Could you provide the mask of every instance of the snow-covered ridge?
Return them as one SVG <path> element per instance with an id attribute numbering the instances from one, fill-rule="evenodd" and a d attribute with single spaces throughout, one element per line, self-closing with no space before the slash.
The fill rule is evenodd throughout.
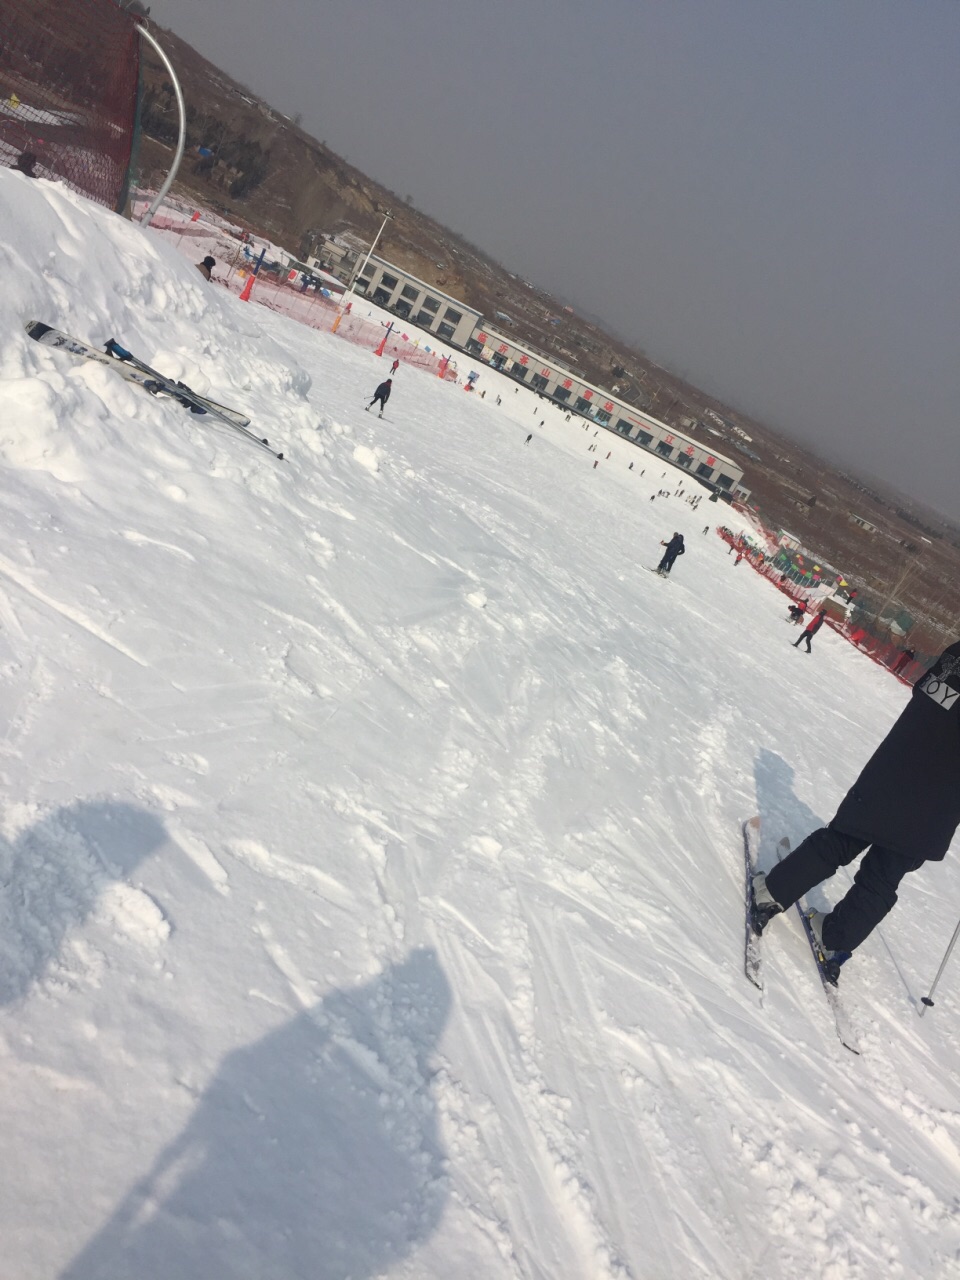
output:
<path id="1" fill-rule="evenodd" d="M 0 170 L 0 456 L 5 539 L 0 550 L 0 1052 L 2 1056 L 0 1222 L 3 1280 L 241 1277 L 780 1277 L 951 1276 L 960 1260 L 957 978 L 948 972 L 932 1013 L 916 1013 L 960 910 L 960 871 L 953 856 L 907 880 L 898 907 L 843 973 L 864 1051 L 858 1060 L 839 1045 L 797 922 L 776 921 L 766 938 L 764 1003 L 743 977 L 740 819 L 760 811 L 771 845 L 825 820 L 902 705 L 907 692 L 836 636 L 821 632 L 810 656 L 793 650 L 782 602 L 703 528 L 733 518 L 704 500 L 695 512 L 657 467 L 614 438 L 592 453 L 592 430 L 485 370 L 477 394 L 401 368 L 384 421 L 362 411 L 385 368 L 374 355 L 226 296 L 158 238 L 49 184 Z M 33 318 L 99 343 L 112 336 L 161 370 L 245 411 L 289 458 L 278 464 L 230 431 L 25 337 Z M 667 582 L 646 570 L 675 529 L 689 546 Z"/>

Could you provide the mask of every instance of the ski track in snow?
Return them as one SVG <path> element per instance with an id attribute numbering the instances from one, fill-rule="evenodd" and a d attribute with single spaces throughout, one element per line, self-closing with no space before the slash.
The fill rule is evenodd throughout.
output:
<path id="1" fill-rule="evenodd" d="M 960 874 L 953 855 L 904 886 L 900 904 L 843 974 L 864 1052 L 856 1061 L 839 1046 L 798 921 L 784 917 L 766 935 L 762 1000 L 742 976 L 742 819 L 762 813 L 765 857 L 826 819 L 902 705 L 904 690 L 830 632 L 799 655 L 776 592 L 732 563 L 702 524 L 739 521 L 727 507 L 657 498 L 658 464 L 617 439 L 596 471 L 582 425 L 537 400 L 538 450 L 523 450 L 532 394 L 484 369 L 485 399 L 400 366 L 389 422 L 370 422 L 361 407 L 381 376 L 376 356 L 212 289 L 166 242 L 51 185 L 0 170 L 0 242 L 13 266 L 0 305 L 9 340 L 0 356 L 0 432 L 8 535 L 0 562 L 0 1055 L 4 1064 L 3 1280 L 248 1276 L 341 1278 L 482 1276 L 518 1280 L 960 1277 L 960 1104 L 954 984 L 950 971 L 923 1022 L 916 1008 L 953 926 Z M 245 412 L 288 456 L 284 463 L 95 367 L 30 342 L 20 330 L 35 317 L 97 342 L 113 334 L 152 364 Z M 675 527 L 690 545 L 667 589 L 643 568 Z"/>

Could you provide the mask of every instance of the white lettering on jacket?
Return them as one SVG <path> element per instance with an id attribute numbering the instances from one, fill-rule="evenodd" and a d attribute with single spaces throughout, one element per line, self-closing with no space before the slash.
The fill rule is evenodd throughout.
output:
<path id="1" fill-rule="evenodd" d="M 938 705 L 948 710 L 954 709 L 960 697 L 960 690 L 955 689 L 941 679 L 929 673 L 917 687 Z"/>

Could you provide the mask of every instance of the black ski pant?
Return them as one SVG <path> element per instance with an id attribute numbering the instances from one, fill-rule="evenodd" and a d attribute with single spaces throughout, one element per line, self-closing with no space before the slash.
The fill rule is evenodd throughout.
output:
<path id="1" fill-rule="evenodd" d="M 823 944 L 830 950 L 854 951 L 897 903 L 897 889 L 904 875 L 918 868 L 924 861 L 894 851 L 847 834 L 832 824 L 813 832 L 766 876 L 766 884 L 772 896 L 786 909 L 815 886 L 834 875 L 838 868 L 852 862 L 864 849 L 868 849 L 855 875 L 854 884 L 826 917 L 823 926 Z"/>
<path id="2" fill-rule="evenodd" d="M 676 557 L 675 555 L 665 554 L 658 566 L 657 571 L 663 573 L 669 573 L 675 561 Z"/>
<path id="3" fill-rule="evenodd" d="M 806 641 L 806 652 L 811 653 L 811 642 L 813 633 L 805 630 L 794 644 L 793 647 L 798 647 L 801 642 Z"/>
<path id="4" fill-rule="evenodd" d="M 380 412 L 382 413 L 385 408 L 386 402 L 386 398 L 376 397 L 372 399 L 368 408 L 373 406 L 374 404 L 379 403 L 380 405 Z"/>

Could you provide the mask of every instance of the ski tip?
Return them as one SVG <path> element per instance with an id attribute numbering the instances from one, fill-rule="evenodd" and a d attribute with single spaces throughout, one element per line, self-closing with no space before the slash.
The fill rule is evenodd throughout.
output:
<path id="1" fill-rule="evenodd" d="M 24 328 L 28 335 L 32 338 L 38 340 L 51 330 L 51 326 L 39 321 L 32 320 L 26 322 Z"/>

